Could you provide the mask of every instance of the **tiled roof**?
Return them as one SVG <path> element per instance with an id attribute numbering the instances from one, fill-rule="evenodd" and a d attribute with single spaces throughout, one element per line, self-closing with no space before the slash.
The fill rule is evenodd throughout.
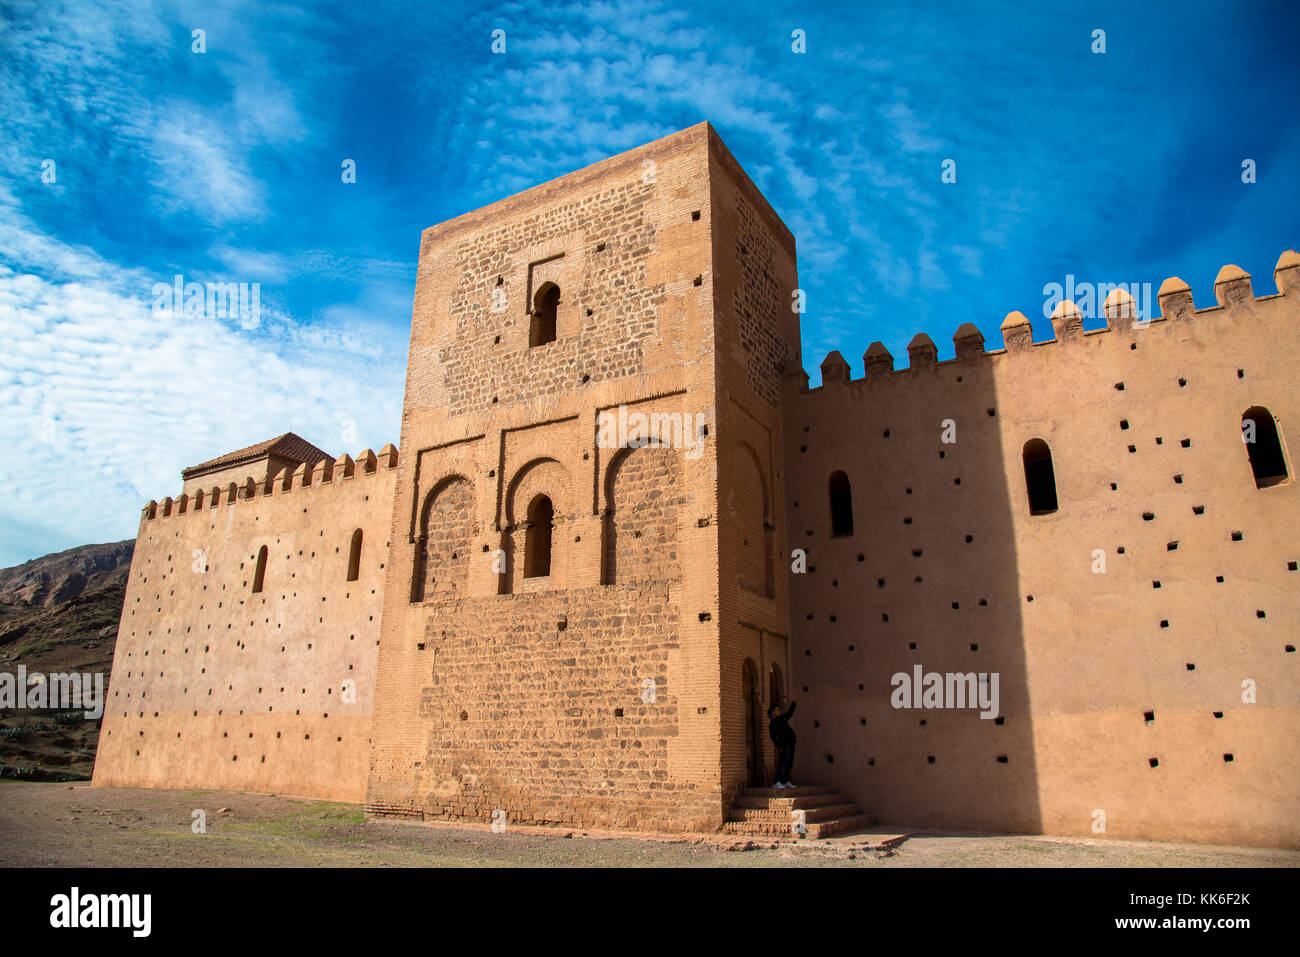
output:
<path id="1" fill-rule="evenodd" d="M 292 460 L 297 463 L 318 461 L 327 458 L 333 460 L 332 456 L 291 432 L 227 454 L 181 470 L 184 479 L 270 455 Z"/>

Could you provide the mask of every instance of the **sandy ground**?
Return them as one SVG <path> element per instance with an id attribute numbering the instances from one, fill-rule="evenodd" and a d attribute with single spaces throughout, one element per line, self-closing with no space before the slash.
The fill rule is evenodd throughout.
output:
<path id="1" fill-rule="evenodd" d="M 956 835 L 882 828 L 827 841 L 760 843 L 718 837 L 666 839 L 550 829 L 510 830 L 496 835 L 486 826 L 415 825 L 365 819 L 359 807 L 277 796 L 222 792 L 90 788 L 84 784 L 0 782 L 0 865 L 8 867 L 45 866 L 419 866 L 432 867 L 566 866 L 739 867 L 796 866 L 934 867 L 987 866 L 1012 867 L 1055 866 L 1300 867 L 1300 852 L 1247 848 L 1017 836 Z M 207 833 L 195 834 L 191 828 L 194 810 L 205 811 Z"/>

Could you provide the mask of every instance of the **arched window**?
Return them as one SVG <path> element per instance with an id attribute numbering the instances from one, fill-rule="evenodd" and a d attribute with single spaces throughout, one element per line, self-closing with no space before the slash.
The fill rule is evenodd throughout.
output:
<path id="1" fill-rule="evenodd" d="M 1051 450 L 1045 441 L 1037 438 L 1029 440 L 1024 446 L 1022 454 L 1026 485 L 1031 515 L 1049 514 L 1057 510 L 1058 504 Z"/>
<path id="2" fill-rule="evenodd" d="M 552 535 L 553 507 L 551 500 L 546 495 L 537 495 L 528 506 L 525 539 L 524 579 L 550 576 Z"/>
<path id="3" fill-rule="evenodd" d="M 847 476 L 842 470 L 831 473 L 829 481 L 829 494 L 831 517 L 831 537 L 849 536 L 853 534 L 853 515 L 851 486 Z"/>
<path id="4" fill-rule="evenodd" d="M 678 542 L 679 487 L 682 456 L 673 449 L 655 444 L 639 448 L 622 449 L 614 456 L 606 480 L 606 509 L 603 522 L 602 583 L 608 585 L 632 582 L 677 579 L 681 577 Z"/>
<path id="5" fill-rule="evenodd" d="M 547 282 L 537 292 L 534 299 L 530 337 L 530 348 L 556 341 L 557 335 L 557 311 L 560 298 L 560 289 L 558 285 Z"/>
<path id="6" fill-rule="evenodd" d="M 354 531 L 351 542 L 348 565 L 347 582 L 357 581 L 359 577 L 359 571 L 363 534 L 359 528 Z"/>
<path id="7" fill-rule="evenodd" d="M 1288 471 L 1276 421 L 1267 408 L 1258 406 L 1248 409 L 1242 416 L 1242 439 L 1245 444 L 1257 488 L 1264 488 L 1280 484 L 1288 479 Z"/>
<path id="8" fill-rule="evenodd" d="M 252 593 L 259 593 L 263 591 L 264 580 L 268 553 L 268 548 L 264 545 L 260 549 L 258 554 L 252 586 Z"/>
<path id="9" fill-rule="evenodd" d="M 412 570 L 411 602 L 422 602 L 441 597 L 464 594 L 468 587 L 470 545 L 473 538 L 473 520 L 474 496 L 472 483 L 462 477 L 453 475 L 439 482 L 427 496 L 422 510 Z"/>

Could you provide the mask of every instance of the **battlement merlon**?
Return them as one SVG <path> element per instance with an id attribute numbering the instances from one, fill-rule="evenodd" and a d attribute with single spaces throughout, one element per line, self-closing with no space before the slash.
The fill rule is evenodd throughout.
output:
<path id="1" fill-rule="evenodd" d="M 1005 347 L 986 351 L 984 337 L 972 322 L 964 322 L 953 335 L 955 359 L 938 362 L 935 344 L 926 333 L 918 333 L 908 344 L 909 366 L 896 370 L 893 356 L 881 342 L 873 341 L 863 355 L 864 378 L 853 380 L 849 364 L 838 350 L 831 350 L 821 364 L 822 388 L 863 381 L 891 374 L 903 374 L 956 362 L 964 362 L 1058 345 L 1113 331 L 1129 331 L 1168 321 L 1186 321 L 1218 312 L 1249 311 L 1257 304 L 1282 298 L 1300 300 L 1300 253 L 1290 249 L 1281 254 L 1273 274 L 1278 293 L 1254 297 L 1250 275 L 1236 265 L 1224 265 L 1214 283 L 1216 305 L 1195 309 L 1191 287 L 1177 276 L 1162 282 L 1157 297 L 1161 314 L 1144 320 L 1139 315 L 1133 295 L 1124 288 L 1111 289 L 1101 307 L 1106 324 L 1094 330 L 1083 330 L 1083 313 L 1076 303 L 1067 299 L 1055 305 L 1051 318 L 1055 338 L 1034 342 L 1031 321 L 1020 311 L 1010 311 L 1000 326 Z M 794 378 L 800 391 L 809 391 L 808 376 L 799 363 L 791 362 L 783 372 L 785 378 Z"/>
<path id="2" fill-rule="evenodd" d="M 208 489 L 200 489 L 192 496 L 184 492 L 176 498 L 169 496 L 160 501 L 150 500 L 142 509 L 142 520 L 151 520 L 247 500 L 340 482 L 365 476 L 392 472 L 398 467 L 400 455 L 397 447 L 389 443 L 376 454 L 372 449 L 365 449 L 354 458 L 346 453 L 337 459 L 323 459 L 312 465 L 303 463 L 294 468 L 280 468 L 261 481 L 249 475 L 243 483 L 231 482 L 223 486 L 215 485 Z"/>

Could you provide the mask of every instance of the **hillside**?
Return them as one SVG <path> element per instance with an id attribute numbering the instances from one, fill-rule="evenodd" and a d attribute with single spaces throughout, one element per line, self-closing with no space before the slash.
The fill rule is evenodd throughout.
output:
<path id="1" fill-rule="evenodd" d="M 123 582 L 132 557 L 134 540 L 114 543 L 87 545 L 33 559 L 20 565 L 0 569 L 0 606 L 47 607 L 65 602 L 87 591 L 94 591 L 107 582 L 120 578 Z"/>
<path id="2" fill-rule="evenodd" d="M 15 674 L 20 664 L 30 673 L 76 672 L 103 674 L 106 694 L 119 618 L 122 611 L 134 541 L 88 545 L 49 555 L 0 571 L 0 671 Z M 79 712 L 0 710 L 0 777 L 34 780 L 85 780 L 91 775 L 100 721 L 87 721 Z"/>

